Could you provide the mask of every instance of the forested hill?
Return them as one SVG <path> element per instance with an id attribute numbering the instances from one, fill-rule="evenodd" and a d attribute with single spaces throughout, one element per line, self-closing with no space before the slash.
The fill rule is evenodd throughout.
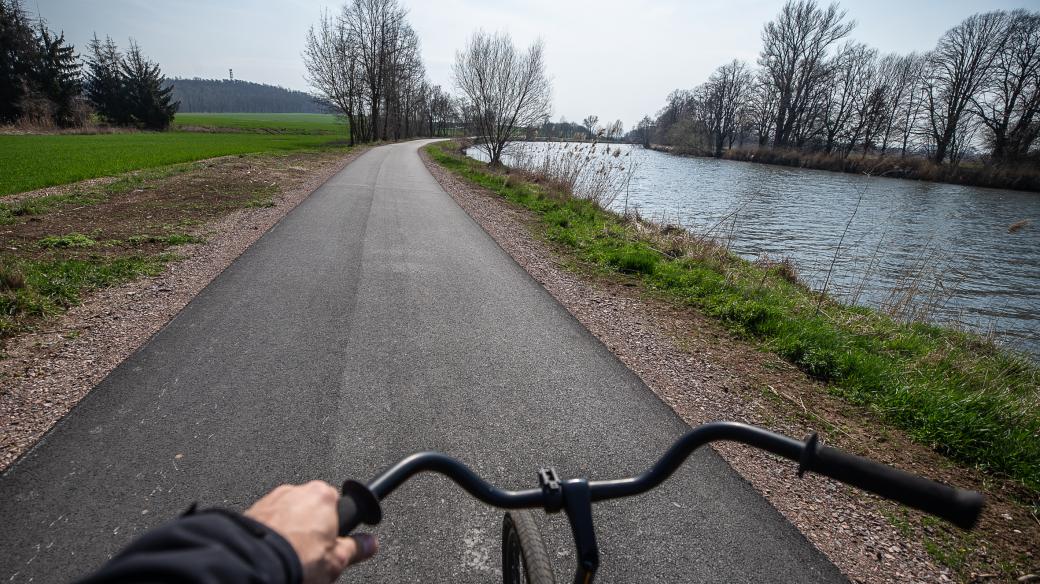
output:
<path id="1" fill-rule="evenodd" d="M 202 112 L 225 113 L 231 112 L 268 113 L 322 113 L 326 110 L 307 93 L 286 89 L 281 87 L 236 80 L 188 79 L 173 78 L 168 81 L 174 87 L 173 100 L 180 101 L 179 111 L 186 113 Z"/>

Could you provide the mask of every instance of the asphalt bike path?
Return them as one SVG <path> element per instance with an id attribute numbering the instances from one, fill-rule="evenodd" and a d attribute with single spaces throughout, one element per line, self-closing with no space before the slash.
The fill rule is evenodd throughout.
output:
<path id="1" fill-rule="evenodd" d="M 32 450 L 0 477 L 0 582 L 63 582 L 96 568 L 135 536 L 182 511 L 192 503 L 241 509 L 278 484 L 319 478 L 338 484 L 345 478 L 364 480 L 413 451 L 433 449 L 457 456 L 494 484 L 513 489 L 535 487 L 538 468 L 553 465 L 562 477 L 617 478 L 643 472 L 688 426 L 542 288 L 442 190 L 416 153 L 427 140 L 378 147 L 364 154 L 322 186 L 235 261 L 163 329 L 100 384 Z M 600 545 L 600 582 L 844 582 L 839 572 L 716 454 L 702 450 L 660 488 L 642 496 L 597 505 L 594 510 Z M 481 505 L 438 476 L 420 476 L 385 500 L 381 555 L 345 574 L 346 582 L 494 582 L 499 578 L 501 513 Z M 575 556 L 564 516 L 541 519 L 560 582 L 568 582 Z"/>

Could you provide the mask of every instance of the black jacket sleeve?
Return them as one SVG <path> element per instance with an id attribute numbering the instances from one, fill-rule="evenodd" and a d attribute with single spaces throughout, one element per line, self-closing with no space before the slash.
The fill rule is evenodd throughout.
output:
<path id="1" fill-rule="evenodd" d="M 118 582 L 169 583 L 177 582 L 215 584 L 261 583 L 268 584 L 299 584 L 302 579 L 302 568 L 295 552 L 287 541 L 268 527 L 239 514 L 218 510 L 210 510 L 186 515 L 148 532 L 136 540 L 94 574 L 82 580 L 80 584 L 97 584 Z"/>

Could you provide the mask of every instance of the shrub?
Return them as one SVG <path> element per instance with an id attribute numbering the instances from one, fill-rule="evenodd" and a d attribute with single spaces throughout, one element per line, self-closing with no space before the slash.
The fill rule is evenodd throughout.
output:
<path id="1" fill-rule="evenodd" d="M 83 248 L 96 246 L 97 242 L 93 239 L 85 235 L 76 233 L 60 236 L 48 236 L 39 240 L 38 245 L 43 248 Z"/>
<path id="2" fill-rule="evenodd" d="M 608 265 L 623 273 L 630 273 L 653 274 L 659 261 L 659 255 L 653 251 L 641 246 L 626 245 L 619 249 L 608 251 L 605 258 Z"/>

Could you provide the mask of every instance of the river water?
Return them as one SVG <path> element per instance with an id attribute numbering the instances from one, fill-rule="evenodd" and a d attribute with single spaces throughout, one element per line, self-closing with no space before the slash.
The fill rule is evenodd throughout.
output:
<path id="1" fill-rule="evenodd" d="M 705 158 L 686 158 L 622 144 L 622 155 L 637 165 L 627 192 L 614 199 L 612 208 L 636 210 L 645 218 L 680 225 L 698 233 L 708 233 L 728 243 L 732 250 L 749 259 L 765 256 L 775 260 L 791 258 L 802 280 L 819 290 L 829 278 L 828 291 L 846 302 L 879 308 L 904 318 L 919 318 L 992 335 L 1004 346 L 1040 357 L 1040 194 L 848 174 Z M 1024 220 L 1029 224 L 1009 231 L 1009 227 Z M 546 148 L 538 144 L 526 144 L 527 148 Z M 481 158 L 472 148 L 469 155 Z"/>

